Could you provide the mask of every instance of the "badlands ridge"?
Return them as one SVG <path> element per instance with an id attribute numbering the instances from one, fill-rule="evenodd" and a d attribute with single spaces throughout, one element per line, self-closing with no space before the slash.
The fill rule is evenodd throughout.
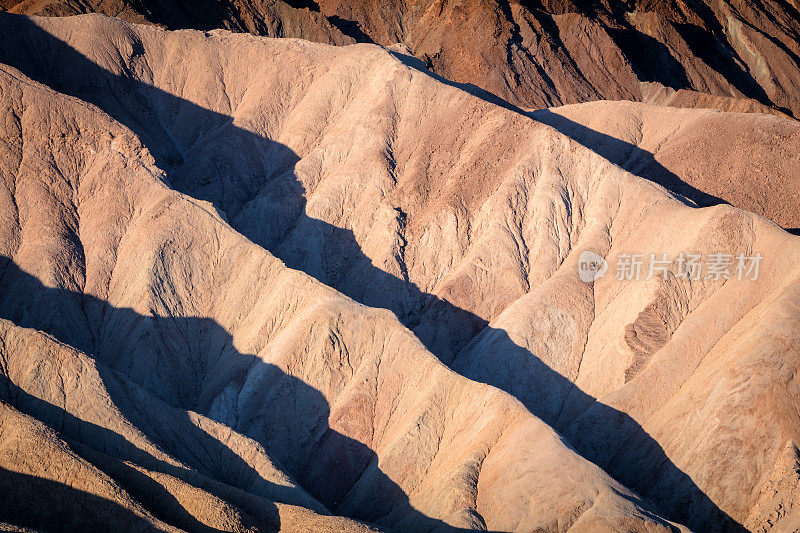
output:
<path id="1" fill-rule="evenodd" d="M 136 23 L 151 23 L 170 29 L 226 29 L 272 37 L 295 37 L 328 44 L 373 43 L 388 46 L 403 42 L 401 49 L 419 59 L 425 66 L 446 79 L 482 89 L 523 108 L 541 108 L 598 100 L 633 100 L 679 107 L 703 107 L 731 111 L 772 113 L 800 117 L 800 6 L 796 0 L 397 0 L 198 0 L 191 2 L 165 0 L 0 0 L 0 8 L 20 14 L 54 16 L 101 13 Z"/>
<path id="2" fill-rule="evenodd" d="M 370 44 L 342 46 L 214 31 L 171 31 L 97 15 L 40 19 L 0 13 L 0 521 L 9 527 L 130 530 L 511 531 L 791 531 L 800 525 L 800 240 L 782 228 L 798 228 L 800 124 L 784 114 L 740 113 L 606 101 L 527 111 L 519 100 L 508 106 L 430 74 L 406 53 Z M 627 254 L 722 253 L 762 257 L 758 279 L 689 278 L 676 271 L 632 281 L 609 274 L 587 284 L 578 275 L 580 254 L 590 249 L 614 265 Z M 775 97 L 772 103 L 793 112 L 795 103 Z"/>

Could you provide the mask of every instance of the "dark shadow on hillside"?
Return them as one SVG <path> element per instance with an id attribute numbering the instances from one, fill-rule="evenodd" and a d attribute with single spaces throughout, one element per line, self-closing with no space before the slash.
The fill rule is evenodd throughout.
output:
<path id="1" fill-rule="evenodd" d="M 336 28 L 343 34 L 352 38 L 358 43 L 369 43 L 374 44 L 373 40 L 362 28 L 359 22 L 342 18 L 337 15 L 324 15 L 327 21 Z M 313 12 L 322 13 L 319 4 L 314 0 L 285 0 L 288 5 L 297 9 L 308 9 Z"/>
<path id="2" fill-rule="evenodd" d="M 318 4 L 315 0 L 285 0 L 288 5 L 294 8 L 299 9 L 308 9 L 314 12 L 320 12 L 320 8 Z"/>
<path id="3" fill-rule="evenodd" d="M 600 467 L 623 485 L 644 497 L 661 516 L 699 531 L 712 532 L 745 532 L 745 528 L 716 505 L 695 483 L 690 476 L 673 463 L 659 443 L 631 416 L 599 401 L 549 366 L 533 353 L 515 343 L 504 330 L 488 326 L 459 354 L 454 363 L 455 370 L 501 389 L 518 398 L 532 413 L 557 430 L 580 455 Z"/>
<path id="4" fill-rule="evenodd" d="M 94 495 L 55 481 L 10 471 L 0 467 L 0 521 L 19 527 L 31 528 L 35 530 L 77 532 L 95 531 L 99 532 L 120 530 L 108 526 L 113 523 L 129 532 L 150 532 L 155 529 L 148 521 L 113 501 Z"/>
<path id="5" fill-rule="evenodd" d="M 579 1 L 574 4 L 582 15 L 592 20 L 600 21 L 629 62 L 632 69 L 640 81 L 657 82 L 674 89 L 694 89 L 685 68 L 665 44 L 637 29 L 628 18 L 628 14 L 633 8 L 642 9 L 636 2 L 611 2 L 606 4 L 599 2 Z M 688 47 L 692 54 L 743 95 L 784 113 L 789 116 L 794 116 L 791 110 L 775 104 L 763 88 L 753 76 L 748 65 L 744 62 L 730 42 L 726 32 L 712 8 L 705 2 L 689 2 L 685 7 L 700 19 L 700 24 L 680 22 L 678 18 L 672 19 L 671 25 Z M 778 38 L 754 28 L 763 37 L 781 50 L 800 68 L 800 57 Z M 760 0 L 754 0 L 760 13 L 778 26 L 791 33 L 775 16 Z M 789 16 L 798 14 L 798 10 L 785 0 L 775 0 Z M 534 12 L 543 10 L 541 2 L 536 0 L 523 0 L 523 4 Z M 651 2 L 644 10 L 657 12 L 659 2 Z M 663 2 L 667 11 L 672 7 Z"/>
<path id="6" fill-rule="evenodd" d="M 241 12 L 233 0 L 194 0 L 190 2 L 179 0 L 127 0 L 130 10 L 143 16 L 144 20 L 171 30 L 188 29 L 207 31 L 222 28 L 240 32 L 248 31 L 248 24 L 241 18 Z M 256 20 L 256 29 L 266 33 L 266 27 Z M 94 11 L 90 8 L 83 8 L 88 12 Z"/>
<path id="7" fill-rule="evenodd" d="M 397 52 L 391 53 L 405 64 L 430 76 L 440 82 L 463 90 L 481 99 L 555 128 L 556 130 L 618 166 L 639 177 L 657 183 L 677 195 L 683 201 L 690 200 L 690 205 L 704 207 L 721 204 L 727 202 L 694 187 L 687 183 L 656 160 L 653 154 L 633 144 L 596 131 L 552 112 L 548 109 L 529 111 L 524 110 L 487 91 L 473 85 L 453 82 L 429 71 L 419 59 Z"/>
<path id="8" fill-rule="evenodd" d="M 588 19 L 600 22 L 628 61 L 638 80 L 648 82 L 656 82 L 675 89 L 691 88 L 691 83 L 684 67 L 672 54 L 667 46 L 656 39 L 638 30 L 627 18 L 627 13 L 633 9 L 632 2 L 603 2 L 578 0 L 572 3 L 578 12 Z M 525 4 L 542 4 L 541 0 L 525 0 Z"/>
<path id="9" fill-rule="evenodd" d="M 355 21 L 344 19 L 336 15 L 332 15 L 327 17 L 328 22 L 338 29 L 344 34 L 354 39 L 358 43 L 369 43 L 374 44 L 374 42 L 370 36 L 364 31 L 359 23 Z"/>
<path id="10" fill-rule="evenodd" d="M 548 109 L 532 111 L 528 115 L 533 119 L 548 125 L 611 162 L 635 175 L 656 183 L 673 193 L 686 203 L 683 199 L 691 200 L 689 205 L 704 207 L 729 203 L 722 199 L 707 193 L 687 183 L 656 160 L 653 154 L 631 143 L 594 130 L 553 112 Z"/>
<path id="11" fill-rule="evenodd" d="M 488 327 L 485 320 L 372 265 L 350 230 L 337 227 L 307 215 L 303 187 L 293 170 L 300 157 L 287 147 L 232 125 L 231 118 L 198 106 L 135 80 L 108 72 L 62 42 L 43 32 L 25 18 L 0 15 L 0 24 L 11 28 L 12 39 L 0 39 L 0 60 L 58 91 L 92 102 L 140 136 L 168 176 L 172 186 L 189 195 L 212 202 L 244 234 L 288 263 L 370 306 L 390 308 L 436 354 L 449 364 L 453 355 L 445 346 L 463 346 L 480 332 L 499 336 L 497 357 L 506 350 L 521 350 L 504 331 Z M 45 287 L 30 278 L 18 294 L 21 300 L 35 294 L 41 316 L 19 314 L 16 305 L 1 303 L 2 317 L 49 332 L 124 372 L 126 376 L 159 396 L 171 391 L 164 375 L 205 376 L 201 361 L 212 361 L 222 346 L 230 346 L 230 335 L 211 320 L 176 317 L 141 317 L 129 310 L 109 308 L 107 303 Z M 573 442 L 581 454 L 600 463 L 607 462 L 612 476 L 630 481 L 630 487 L 659 502 L 671 520 L 699 525 L 711 531 L 740 530 L 740 526 L 716 506 L 665 454 L 659 445 L 633 419 L 583 393 L 568 380 L 542 363 L 539 378 L 565 393 L 559 401 L 580 406 L 581 422 L 595 430 L 584 433 L 587 440 Z M 284 382 L 287 392 L 315 407 L 285 419 L 300 423 L 318 419 L 324 423 L 314 441 L 323 455 L 314 457 L 331 468 L 322 473 L 322 480 L 305 478 L 301 465 L 274 449 L 279 459 L 310 493 L 335 509 L 334 501 L 368 468 L 376 468 L 374 451 L 327 428 L 328 405 L 317 391 L 274 368 L 263 368 L 264 384 Z M 97 343 L 106 327 L 116 333 L 144 321 L 150 344 L 161 338 L 155 350 L 142 348 L 139 337 L 116 339 L 107 349 Z M 175 387 L 179 406 L 209 413 L 210 405 L 203 398 L 203 390 L 191 382 Z M 622 441 L 628 449 L 646 450 L 643 463 L 635 470 L 599 453 Z M 384 475 L 374 511 L 379 518 L 386 501 L 407 505 L 407 497 Z M 150 353 L 160 354 L 149 367 L 125 364 L 123 357 Z M 262 364 L 256 357 L 230 352 L 231 363 L 245 369 Z M 465 87 L 472 93 L 518 112 L 523 112 L 477 88 Z M 553 418 L 539 405 L 529 402 L 527 408 L 550 423 Z M 269 436 L 244 429 L 245 433 L 271 448 Z M 176 125 L 194 125 L 177 139 L 168 129 Z M 9 295 L 8 274 L 0 278 L 0 293 Z M 82 333 L 71 325 L 81 322 L 82 314 L 87 322 Z M 146 429 L 149 420 L 129 413 Z M 491 384 L 510 391 L 504 379 Z M 250 208 L 260 216 L 238 216 Z M 64 310 L 64 314 L 44 314 L 50 308 Z M 662 488 L 681 503 L 664 498 Z M 435 525 L 430 518 L 420 517 L 420 523 Z M 201 345 L 188 343 L 189 338 L 201 338 Z M 215 337 L 226 339 L 221 343 L 202 340 Z M 295 234 L 294 249 L 285 245 Z M 525 351 L 526 356 L 538 362 L 536 355 Z M 185 367 L 169 367 L 182 360 Z M 356 517 L 373 522 L 372 516 Z M 192 158 L 191 169 L 183 164 Z M 618 154 L 618 145 L 608 155 Z M 442 82 L 465 88 L 437 77 Z"/>
<path id="12" fill-rule="evenodd" d="M 54 431 L 82 458 L 113 479 L 158 519 L 186 531 L 214 532 L 219 531 L 200 522 L 162 485 L 124 461 L 129 461 L 154 472 L 165 473 L 212 494 L 235 505 L 236 488 L 215 482 L 195 472 L 158 459 L 133 445 L 117 433 L 74 416 L 62 408 L 30 394 L 15 384 L 5 375 L 0 372 L 0 398 L 20 412 L 41 422 Z M 14 489 L 0 492 L 8 496 L 1 499 L 5 505 L 0 504 L 0 520 L 48 530 L 94 531 L 115 530 L 129 513 L 131 520 L 125 520 L 126 528 L 143 520 L 111 501 L 91 495 L 83 505 L 73 504 L 72 500 L 86 498 L 81 491 L 71 496 L 72 488 L 63 484 L 29 475 L 13 474 Z M 258 527 L 276 531 L 280 529 L 280 521 L 277 509 L 271 500 L 259 497 L 256 506 L 241 506 L 241 510 L 256 518 Z M 248 494 L 243 500 L 246 504 L 257 498 Z M 0 477 L 6 472 L 0 466 Z M 288 501 L 297 501 L 289 495 Z M 190 432 L 193 426 L 186 424 Z M 146 524 L 144 530 L 152 530 Z"/>
<path id="13" fill-rule="evenodd" d="M 675 24 L 676 29 L 688 45 L 692 53 L 717 72 L 746 97 L 754 99 L 765 105 L 776 109 L 790 116 L 794 116 L 791 110 L 776 105 L 768 95 L 763 87 L 756 81 L 747 65 L 739 55 L 729 41 L 725 31 L 711 7 L 702 2 L 696 2 L 691 6 L 701 18 L 707 29 L 691 24 Z M 785 53 L 794 61 L 796 66 L 800 67 L 800 58 L 778 39 L 763 33 L 759 32 Z M 769 18 L 771 10 L 762 5 L 760 11 Z M 791 7 L 786 11 L 794 11 Z"/>
<path id="14" fill-rule="evenodd" d="M 638 80 L 646 82 L 657 82 L 677 90 L 692 87 L 684 66 L 675 59 L 667 47 L 656 39 L 637 30 L 628 24 L 624 29 L 608 27 L 607 31 L 627 59 Z"/>
<path id="15" fill-rule="evenodd" d="M 186 28 L 202 30 L 210 30 L 223 27 L 225 22 L 230 16 L 229 9 L 231 3 L 227 0 L 220 1 L 214 0 L 195 0 L 191 2 L 186 2 L 178 0 L 130 0 L 132 6 L 137 12 L 146 14 L 148 20 L 171 29 L 182 29 Z"/>
<path id="16" fill-rule="evenodd" d="M 258 423 L 246 420 L 244 415 L 222 417 L 217 421 L 263 444 L 269 452 L 310 494 L 332 511 L 363 476 L 369 479 L 373 499 L 354 518 L 375 522 L 391 511 L 408 517 L 419 531 L 429 531 L 435 527 L 458 531 L 414 510 L 401 488 L 379 470 L 376 454 L 365 445 L 328 427 L 330 408 L 324 396 L 313 387 L 254 356 L 234 350 L 230 335 L 212 319 L 174 316 L 142 316 L 127 308 L 117 308 L 87 295 L 42 285 L 40 281 L 19 269 L 13 261 L 7 261 L 0 277 L 0 317 L 22 327 L 43 331 L 93 357 L 107 394 L 121 414 L 159 448 L 192 469 L 187 469 L 157 459 L 113 431 L 84 420 L 20 388 L 0 371 L 0 398 L 22 412 L 41 421 L 68 440 L 82 457 L 104 471 L 162 520 L 189 531 L 207 531 L 169 492 L 120 461 L 129 461 L 153 471 L 169 474 L 235 505 L 249 500 L 242 493 L 259 496 L 258 505 L 241 509 L 267 523 L 280 522 L 276 510 L 269 500 L 308 507 L 326 514 L 326 510 L 296 490 L 273 484 L 224 443 L 191 421 L 187 408 L 202 412 L 213 408 L 209 396 L 231 386 L 242 387 L 247 379 L 256 376 L 260 395 L 269 399 L 257 414 Z M 126 349 L 138 367 L 133 380 L 108 366 L 127 367 Z M 103 324 L 90 324 L 92 313 L 64 320 L 66 315 L 100 307 Z M 194 389 L 194 398 L 188 398 L 183 376 L 208 375 L 206 379 L 188 385 Z M 198 340 L 185 346 L 166 346 L 177 338 Z M 100 339 L 115 334 L 113 350 Z M 84 332 L 94 330 L 101 334 L 92 342 Z M 15 359 L 12 352 L 3 354 L 6 361 Z M 75 318 L 82 327 L 78 332 Z"/>
<path id="17" fill-rule="evenodd" d="M 184 29 L 191 29 L 207 31 L 221 28 L 239 32 L 252 32 L 258 35 L 266 35 L 272 33 L 264 21 L 255 16 L 249 20 L 243 20 L 243 9 L 231 0 L 194 0 L 190 2 L 175 0 L 130 0 L 131 6 L 135 12 L 143 14 L 147 20 L 171 30 Z M 330 24 L 359 43 L 372 43 L 374 42 L 362 29 L 359 23 L 333 15 L 325 17 Z M 314 0 L 284 0 L 289 7 L 300 10 L 306 9 L 316 13 L 321 13 L 319 4 Z M 272 36 L 282 36 L 281 20 L 277 19 L 278 35 Z M 271 17 L 269 10 L 272 6 L 266 5 L 266 14 L 262 12 L 266 19 Z"/>
<path id="18" fill-rule="evenodd" d="M 394 50 L 387 50 L 390 54 L 407 66 L 425 74 L 439 82 L 449 86 L 457 88 L 481 99 L 491 103 L 518 113 L 525 114 L 522 109 L 487 90 L 481 88 L 471 83 L 456 82 L 443 77 L 428 68 L 425 62 L 415 56 L 407 54 Z"/>

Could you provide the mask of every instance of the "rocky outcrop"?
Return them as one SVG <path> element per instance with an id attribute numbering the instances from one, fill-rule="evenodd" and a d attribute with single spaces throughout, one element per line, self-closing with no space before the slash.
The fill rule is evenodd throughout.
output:
<path id="1" fill-rule="evenodd" d="M 401 42 L 405 51 L 420 60 L 421 66 L 455 82 L 476 86 L 520 107 L 539 108 L 597 100 L 658 100 L 669 105 L 763 111 L 797 116 L 800 111 L 800 16 L 797 6 L 787 1 L 705 0 L 700 2 L 656 1 L 615 2 L 470 0 L 463 2 L 420 0 L 409 2 L 319 0 L 283 1 L 244 0 L 226 3 L 208 1 L 191 3 L 114 0 L 26 0 L 21 2 L 5 1 L 5 8 L 23 14 L 59 16 L 93 12 L 117 16 L 133 22 L 150 22 L 172 28 L 214 29 L 223 28 L 276 37 L 297 37 L 337 45 L 368 41 L 386 46 Z"/>

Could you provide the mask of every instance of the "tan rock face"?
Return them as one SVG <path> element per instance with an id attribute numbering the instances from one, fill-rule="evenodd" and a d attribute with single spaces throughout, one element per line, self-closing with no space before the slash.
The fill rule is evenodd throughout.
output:
<path id="1" fill-rule="evenodd" d="M 0 262 L 1 485 L 56 494 L 65 509 L 83 509 L 98 496 L 110 503 L 96 514 L 102 524 L 188 529 L 368 530 L 364 523 L 405 531 L 484 529 L 495 531 L 666 531 L 680 523 L 702 530 L 790 528 L 797 513 L 797 334 L 798 240 L 755 211 L 760 189 L 798 190 L 790 150 L 773 138 L 796 139 L 796 124 L 784 118 L 606 102 L 527 113 L 493 104 L 405 64 L 397 55 L 374 45 L 339 47 L 218 32 L 169 31 L 97 16 L 45 19 L 0 14 Z M 648 280 L 617 280 L 614 266 L 624 254 L 722 253 L 763 256 L 759 279 L 687 279 L 674 269 Z M 588 284 L 578 278 L 579 255 L 590 248 L 613 265 L 605 277 Z M 55 521 L 32 506 L 5 506 L 0 521 L 45 528 Z M 775 195 L 757 211 L 791 227 L 791 201 Z M 781 180 L 763 180 L 742 147 L 760 146 L 759 167 L 777 169 Z M 726 187 L 718 165 L 730 165 L 742 188 Z M 724 128 L 744 135 L 739 148 L 727 138 L 703 135 Z M 38 458 L 45 454 L 71 466 L 51 471 Z M 696 208 L 709 195 L 734 204 Z"/>

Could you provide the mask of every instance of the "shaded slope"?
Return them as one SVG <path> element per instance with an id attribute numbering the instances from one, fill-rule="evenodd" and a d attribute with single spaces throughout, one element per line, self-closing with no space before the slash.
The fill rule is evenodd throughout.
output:
<path id="1" fill-rule="evenodd" d="M 132 494 L 136 503 L 117 503 L 147 517 L 151 513 L 184 531 L 221 531 L 299 529 L 303 527 L 325 530 L 370 530 L 366 526 L 344 519 L 327 516 L 328 512 L 289 480 L 287 475 L 273 465 L 260 446 L 197 414 L 168 407 L 117 374 L 97 365 L 84 355 L 36 331 L 22 329 L 2 321 L 2 398 L 15 407 L 6 406 L 3 467 L 16 474 L 19 485 L 4 502 L 3 517 L 15 523 L 47 528 L 79 530 L 93 523 L 102 530 L 122 527 L 123 522 L 112 508 L 107 514 L 98 502 L 86 504 L 92 518 L 62 501 L 48 507 L 43 500 L 25 501 L 25 493 L 52 484 L 39 498 L 61 492 L 76 500 L 82 496 L 69 496 L 69 488 L 89 492 L 113 502 Z M 162 451 L 168 449 L 188 460 L 184 465 Z M 42 427 L 40 436 L 30 435 L 30 427 Z M 151 518 L 152 527 L 173 529 Z M 59 525 L 59 517 L 69 517 L 67 521 Z"/>

